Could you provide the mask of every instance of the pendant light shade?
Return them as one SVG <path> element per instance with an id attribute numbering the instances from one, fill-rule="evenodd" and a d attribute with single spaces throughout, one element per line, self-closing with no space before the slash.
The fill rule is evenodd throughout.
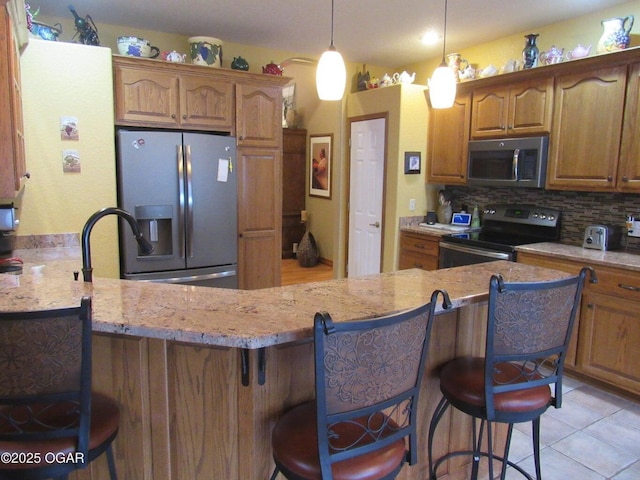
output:
<path id="1" fill-rule="evenodd" d="M 323 53 L 319 61 L 316 73 L 316 87 L 320 100 L 336 101 L 342 99 L 346 84 L 346 69 L 344 61 L 341 55 L 336 49 L 333 43 L 334 11 L 334 1 L 332 0 L 331 29 L 331 43 L 329 49 Z"/>
<path id="2" fill-rule="evenodd" d="M 444 22 L 443 43 L 442 63 L 434 72 L 429 82 L 429 93 L 432 108 L 444 109 L 452 107 L 456 96 L 457 83 L 453 70 L 448 67 L 445 60 L 446 44 L 447 5 L 447 0 L 445 0 Z"/>

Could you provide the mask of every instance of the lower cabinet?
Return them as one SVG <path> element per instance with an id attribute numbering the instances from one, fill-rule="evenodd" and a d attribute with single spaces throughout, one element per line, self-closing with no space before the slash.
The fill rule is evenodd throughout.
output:
<path id="1" fill-rule="evenodd" d="M 598 280 L 597 284 L 585 283 L 580 311 L 572 342 L 576 347 L 573 359 L 569 354 L 567 362 L 577 372 L 589 377 L 635 394 L 640 394 L 640 370 L 636 367 L 640 362 L 640 351 L 637 347 L 640 341 L 640 272 L 608 266 L 595 265 L 584 262 L 566 260 L 548 256 L 518 252 L 518 262 L 566 271 L 572 273 L 578 273 L 583 266 L 591 266 L 595 270 Z"/>
<path id="2" fill-rule="evenodd" d="M 595 292 L 586 292 L 583 297 L 578 353 L 578 364 L 581 371 L 595 378 L 636 393 L 640 393 L 640 351 L 637 346 L 640 341 L 640 318 L 638 314 L 640 308 L 640 277 L 635 285 L 639 290 L 635 295 L 637 300 L 622 299 L 617 295 Z"/>
<path id="3" fill-rule="evenodd" d="M 438 269 L 439 243 L 441 237 L 425 234 L 414 233 L 402 231 L 400 234 L 400 243 L 399 270 L 403 269 L 418 268 L 429 271 Z"/>

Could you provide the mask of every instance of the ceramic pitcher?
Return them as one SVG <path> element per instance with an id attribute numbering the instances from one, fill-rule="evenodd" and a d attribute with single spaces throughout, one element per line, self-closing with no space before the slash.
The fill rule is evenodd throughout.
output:
<path id="1" fill-rule="evenodd" d="M 456 79 L 456 81 L 460 81 L 459 71 L 466 69 L 469 65 L 467 60 L 463 59 L 460 54 L 456 53 L 452 53 L 447 55 L 447 61 L 448 67 L 454 71 L 454 75 Z"/>
<path id="2" fill-rule="evenodd" d="M 602 24 L 604 31 L 597 45 L 597 49 L 596 50 L 598 54 L 611 52 L 625 49 L 629 46 L 630 40 L 630 31 L 634 22 L 634 15 L 629 15 L 625 17 L 616 17 L 604 20 L 602 20 Z"/>

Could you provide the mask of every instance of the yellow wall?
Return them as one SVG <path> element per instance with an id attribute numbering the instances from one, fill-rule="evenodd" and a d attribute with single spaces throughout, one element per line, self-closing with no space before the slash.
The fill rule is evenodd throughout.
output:
<path id="1" fill-rule="evenodd" d="M 98 209 L 116 205 L 116 188 L 111 53 L 109 49 L 66 43 L 31 40 L 21 59 L 24 122 L 26 145 L 27 167 L 32 174 L 19 198 L 20 224 L 17 235 L 80 233 L 87 218 Z M 119 277 L 117 225 L 114 218 L 102 220 L 94 229 L 91 242 L 96 272 L 103 276 Z M 60 134 L 60 116 L 72 116 L 78 119 L 79 141 L 62 141 Z M 78 150 L 82 166 L 80 173 L 64 173 L 62 166 L 62 150 Z"/>

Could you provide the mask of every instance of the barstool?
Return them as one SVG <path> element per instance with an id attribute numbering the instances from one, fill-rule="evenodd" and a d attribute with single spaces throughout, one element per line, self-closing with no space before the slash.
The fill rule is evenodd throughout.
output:
<path id="1" fill-rule="evenodd" d="M 500 275 L 493 275 L 490 281 L 485 358 L 467 357 L 454 359 L 443 366 L 439 375 L 442 398 L 435 411 L 430 424 L 428 439 L 429 468 L 431 480 L 436 480 L 438 467 L 449 458 L 462 455 L 472 455 L 471 479 L 477 479 L 480 457 L 488 458 L 489 479 L 493 479 L 493 460 L 502 461 L 501 480 L 505 479 L 507 464 L 529 479 L 534 479 L 519 466 L 507 460 L 514 423 L 532 421 L 534 460 L 537 480 L 541 479 L 539 438 L 540 430 L 540 416 L 551 406 L 560 409 L 562 401 L 562 381 L 566 354 L 587 271 L 591 273 L 590 282 L 596 283 L 595 271 L 584 267 L 578 275 L 556 281 L 506 283 Z M 473 418 L 473 450 L 451 452 L 433 462 L 433 444 L 436 427 L 450 405 Z M 492 422 L 508 423 L 504 456 L 493 455 Z M 482 440 L 486 424 L 487 451 L 482 451 Z M 551 393 L 550 384 L 554 384 L 554 394 Z"/>
<path id="2" fill-rule="evenodd" d="M 22 312 L 0 312 L 0 450 L 4 458 L 0 465 L 0 479 L 21 480 L 66 479 L 70 472 L 82 468 L 106 451 L 111 480 L 118 480 L 111 445 L 117 434 L 119 425 L 119 407 L 112 399 L 104 395 L 91 392 L 91 344 L 92 338 L 91 297 L 83 297 L 78 307 Z"/>
<path id="3" fill-rule="evenodd" d="M 280 418 L 272 433 L 272 450 L 276 467 L 271 478 L 275 479 L 280 471 L 288 479 L 356 480 L 394 479 L 406 461 L 413 465 L 417 460 L 416 422 L 418 397 L 435 307 L 439 293 L 443 295 L 443 308 L 449 308 L 450 302 L 446 292 L 437 290 L 432 294 L 430 303 L 404 312 L 376 318 L 334 323 L 327 312 L 317 313 L 314 318 L 315 376 L 316 400 L 295 407 Z"/>

